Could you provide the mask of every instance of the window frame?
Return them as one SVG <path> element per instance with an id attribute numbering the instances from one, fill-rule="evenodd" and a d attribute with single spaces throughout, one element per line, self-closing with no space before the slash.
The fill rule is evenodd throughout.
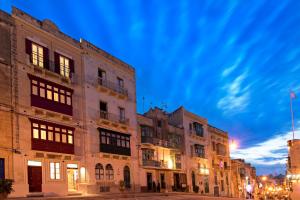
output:
<path id="1" fill-rule="evenodd" d="M 112 181 L 113 179 L 114 181 L 114 170 L 111 164 L 107 164 L 105 167 L 105 174 L 106 180 Z"/>
<path id="2" fill-rule="evenodd" d="M 60 162 L 54 161 L 50 161 L 49 165 L 50 173 L 50 179 L 53 180 L 60 180 L 61 178 L 61 166 Z M 53 168 L 52 166 L 53 163 Z"/>
<path id="3" fill-rule="evenodd" d="M 95 176 L 96 180 L 104 180 L 104 173 L 105 175 L 104 171 L 104 168 L 102 164 L 101 163 L 97 163 L 95 166 Z"/>
<path id="4" fill-rule="evenodd" d="M 45 56 L 44 47 L 41 45 L 32 41 L 31 42 L 31 56 L 30 54 L 31 58 L 32 64 L 38 67 L 45 68 L 44 58 Z M 38 51 L 34 52 L 34 46 L 36 46 L 36 50 Z M 33 58 L 36 56 L 36 59 Z M 36 64 L 35 62 L 34 60 L 36 60 Z M 41 56 L 40 53 L 42 54 Z M 41 52 L 39 51 L 41 50 Z"/>

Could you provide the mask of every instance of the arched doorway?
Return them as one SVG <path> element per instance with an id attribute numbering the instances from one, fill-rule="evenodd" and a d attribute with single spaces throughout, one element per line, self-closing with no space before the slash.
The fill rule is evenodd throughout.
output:
<path id="1" fill-rule="evenodd" d="M 123 173 L 124 175 L 124 180 L 125 188 L 130 188 L 131 187 L 130 180 L 130 169 L 127 165 L 126 167 L 125 165 Z"/>

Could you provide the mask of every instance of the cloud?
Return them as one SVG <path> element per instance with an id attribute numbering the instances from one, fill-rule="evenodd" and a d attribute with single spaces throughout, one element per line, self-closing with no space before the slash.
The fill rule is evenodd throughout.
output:
<path id="1" fill-rule="evenodd" d="M 244 72 L 244 73 L 235 78 L 233 82 L 226 85 L 222 88 L 226 91 L 226 95 L 218 101 L 217 106 L 218 108 L 223 110 L 225 114 L 234 114 L 241 111 L 245 110 L 249 103 L 250 94 L 248 86 L 242 88 L 242 84 L 244 80 L 247 76 L 247 72 Z"/>
<path id="2" fill-rule="evenodd" d="M 286 164 L 287 150 L 287 141 L 291 139 L 292 137 L 292 132 L 287 132 L 285 133 L 276 135 L 269 139 L 265 141 L 259 143 L 250 147 L 234 150 L 231 153 L 231 157 L 234 158 L 240 158 L 244 159 L 252 164 L 257 165 L 267 166 L 278 165 Z M 295 131 L 295 135 L 300 134 L 300 131 Z"/>

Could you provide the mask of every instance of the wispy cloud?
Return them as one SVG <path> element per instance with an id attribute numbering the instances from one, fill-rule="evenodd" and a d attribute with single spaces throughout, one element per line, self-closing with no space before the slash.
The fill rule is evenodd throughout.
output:
<path id="1" fill-rule="evenodd" d="M 287 132 L 285 133 L 276 135 L 265 141 L 259 143 L 251 147 L 240 149 L 235 150 L 231 152 L 231 157 L 236 158 L 240 158 L 244 159 L 252 164 L 257 165 L 271 166 L 272 165 L 284 164 L 286 163 L 287 151 L 287 141 L 292 138 L 292 132 Z M 299 135 L 300 131 L 296 131 L 295 134 Z"/>
<path id="2" fill-rule="evenodd" d="M 218 108 L 223 110 L 225 114 L 234 114 L 242 111 L 246 108 L 249 103 L 250 94 L 248 86 L 242 88 L 242 84 L 245 79 L 246 79 L 247 75 L 247 71 L 235 78 L 233 82 L 226 85 L 222 88 L 226 91 L 226 95 L 218 101 L 217 106 Z"/>

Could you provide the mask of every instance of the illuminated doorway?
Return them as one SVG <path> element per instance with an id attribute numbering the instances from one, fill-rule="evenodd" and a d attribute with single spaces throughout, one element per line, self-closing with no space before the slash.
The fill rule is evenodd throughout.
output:
<path id="1" fill-rule="evenodd" d="M 67 169 L 68 185 L 68 191 L 77 191 L 77 187 L 78 175 L 78 168 L 77 164 L 67 164 Z"/>

